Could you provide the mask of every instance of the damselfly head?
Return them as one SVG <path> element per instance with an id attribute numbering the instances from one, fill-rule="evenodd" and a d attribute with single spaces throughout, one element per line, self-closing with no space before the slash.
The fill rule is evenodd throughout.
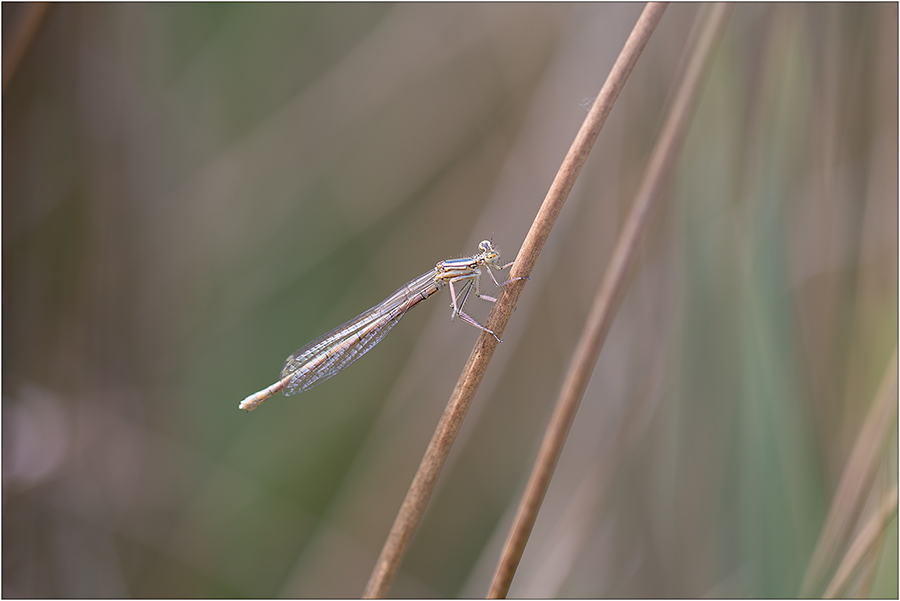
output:
<path id="1" fill-rule="evenodd" d="M 499 258 L 499 253 L 493 246 L 491 240 L 484 240 L 479 244 L 479 248 L 482 252 L 482 255 L 485 262 L 490 263 L 496 262 Z"/>

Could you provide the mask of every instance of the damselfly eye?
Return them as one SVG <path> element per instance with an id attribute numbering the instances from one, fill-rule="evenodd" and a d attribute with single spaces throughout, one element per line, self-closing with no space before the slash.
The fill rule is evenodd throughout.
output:
<path id="1" fill-rule="evenodd" d="M 479 245 L 480 250 L 484 251 L 485 252 L 492 250 L 492 245 L 490 241 L 488 240 L 483 240 Z"/>

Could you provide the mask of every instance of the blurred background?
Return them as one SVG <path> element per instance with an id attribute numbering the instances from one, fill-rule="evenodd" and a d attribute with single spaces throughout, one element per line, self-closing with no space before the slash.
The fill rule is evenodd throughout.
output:
<path id="1" fill-rule="evenodd" d="M 451 317 L 445 291 L 413 310 L 379 346 L 340 375 L 297 397 L 275 396 L 250 415 L 236 409 L 241 398 L 276 381 L 289 353 L 376 303 L 442 259 L 472 254 L 486 237 L 512 260 L 584 116 L 642 9 L 641 4 L 54 4 L 30 21 L 34 5 L 3 3 L 2 173 L 2 593 L 4 597 L 359 597 L 478 331 Z M 583 402 L 509 595 L 519 597 L 795 597 L 847 459 L 898 342 L 898 7 L 889 4 L 738 4 L 711 70 L 684 150 Z M 478 597 L 485 594 L 576 341 L 661 125 L 701 4 L 670 5 L 614 108 L 526 287 L 390 593 L 396 597 Z M 855 594 L 897 597 L 897 522 L 894 518 Z M 897 418 L 870 493 L 872 506 L 897 482 Z M 490 306 L 470 300 L 472 316 L 484 321 Z"/>

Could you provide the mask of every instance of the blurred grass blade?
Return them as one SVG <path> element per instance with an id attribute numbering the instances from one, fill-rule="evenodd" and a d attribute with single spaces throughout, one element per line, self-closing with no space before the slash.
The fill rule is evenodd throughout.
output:
<path id="1" fill-rule="evenodd" d="M 566 438 L 627 284 L 627 277 L 663 196 L 663 192 L 688 130 L 700 90 L 734 7 L 730 4 L 720 4 L 698 16 L 705 24 L 675 97 L 672 107 L 649 162 L 642 184 L 638 191 L 630 214 L 623 227 L 575 352 L 536 460 L 490 588 L 488 598 L 504 598 L 508 593 L 511 582 L 520 561 Z"/>
<path id="2" fill-rule="evenodd" d="M 801 597 L 815 596 L 821 588 L 827 574 L 847 540 L 857 520 L 889 436 L 896 423 L 897 416 L 898 368 L 898 355 L 896 346 L 874 402 L 857 438 L 839 483 L 823 528 L 804 577 L 800 593 Z"/>
<path id="3" fill-rule="evenodd" d="M 22 3 L 19 17 L 14 29 L 9 36 L 4 32 L 4 37 L 12 37 L 8 44 L 4 48 L 2 90 L 5 92 L 10 82 L 15 74 L 22 59 L 31 45 L 37 32 L 47 13 L 50 4 L 46 2 L 39 2 L 35 3 Z"/>
<path id="4" fill-rule="evenodd" d="M 824 598 L 833 598 L 846 595 L 845 589 L 853 575 L 857 573 L 863 562 L 864 558 L 876 548 L 888 523 L 896 516 L 898 505 L 898 487 L 896 482 L 874 514 L 851 545 L 824 594 Z"/>

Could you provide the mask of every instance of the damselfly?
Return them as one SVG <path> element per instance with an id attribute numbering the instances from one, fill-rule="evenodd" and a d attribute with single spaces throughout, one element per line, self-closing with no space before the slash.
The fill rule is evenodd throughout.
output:
<path id="1" fill-rule="evenodd" d="M 479 243 L 479 253 L 470 257 L 438 262 L 434 268 L 404 285 L 382 302 L 296 351 L 286 359 L 279 381 L 264 389 L 247 397 L 239 405 L 239 409 L 251 411 L 268 398 L 281 391 L 286 395 L 301 393 L 337 374 L 370 350 L 394 328 L 405 313 L 444 287 L 449 286 L 452 304 L 451 320 L 458 315 L 461 319 L 499 339 L 493 331 L 480 324 L 463 311 L 470 290 L 477 297 L 496 303 L 496 298 L 482 294 L 480 287 L 481 266 L 485 267 L 494 285 L 500 286 L 491 270 L 503 271 L 512 264 L 498 265 L 500 255 L 489 240 Z M 464 283 L 465 287 L 458 295 L 455 285 Z"/>

